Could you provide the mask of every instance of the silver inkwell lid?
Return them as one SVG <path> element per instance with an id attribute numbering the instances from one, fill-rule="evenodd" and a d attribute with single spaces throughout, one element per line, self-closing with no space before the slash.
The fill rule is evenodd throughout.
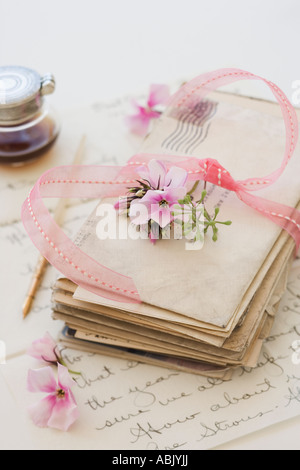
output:
<path id="1" fill-rule="evenodd" d="M 55 78 L 50 74 L 41 77 L 36 71 L 20 66 L 0 66 L 0 126 L 16 126 L 31 120 L 39 113 L 43 105 L 45 95 L 53 93 L 55 89 Z"/>

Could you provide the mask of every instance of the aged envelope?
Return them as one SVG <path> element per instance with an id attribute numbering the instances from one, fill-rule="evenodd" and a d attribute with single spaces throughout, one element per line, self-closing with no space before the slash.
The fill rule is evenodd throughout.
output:
<path id="1" fill-rule="evenodd" d="M 203 250 L 189 252 L 184 249 L 184 244 L 175 240 L 162 240 L 153 247 L 147 240 L 99 240 L 96 235 L 97 217 L 91 215 L 88 229 L 83 228 L 76 240 L 81 249 L 106 266 L 133 278 L 142 299 L 144 303 L 211 325 L 216 329 L 231 331 L 243 314 L 252 296 L 259 285 L 268 268 L 278 253 L 280 229 L 274 224 L 239 201 L 235 195 L 216 187 L 209 200 L 212 206 L 222 201 L 222 216 L 233 221 L 232 227 L 224 227 L 216 244 L 207 238 Z M 249 176 L 260 176 L 274 168 L 283 155 L 284 139 L 281 119 L 277 114 L 279 106 L 261 101 L 238 98 L 233 105 L 219 100 L 207 132 L 194 150 L 198 157 L 215 157 L 238 178 Z M 263 196 L 294 206 L 298 203 L 300 194 L 298 179 L 300 167 L 300 154 L 298 146 L 295 154 L 285 172 L 274 186 L 259 192 Z M 172 117 L 163 116 L 145 142 L 142 151 L 162 153 L 173 150 L 166 142 L 167 136 L 175 132 L 177 124 Z M 229 134 L 237 138 L 238 145 L 225 145 L 224 140 Z M 86 300 L 80 289 L 79 297 Z M 253 135 L 255 128 L 256 132 L 255 140 Z"/>
<path id="2" fill-rule="evenodd" d="M 172 323 L 197 328 L 197 332 L 201 331 L 207 334 L 211 332 L 215 335 L 225 338 L 230 335 L 241 317 L 244 313 L 270 267 L 282 249 L 289 237 L 286 232 L 282 232 L 275 243 L 272 249 L 264 261 L 259 271 L 254 278 L 251 284 L 247 290 L 240 303 L 236 308 L 228 324 L 223 328 L 210 322 L 206 323 L 194 318 L 184 315 L 152 305 L 144 303 L 138 305 L 122 303 L 107 299 L 102 298 L 80 287 L 77 288 L 74 293 L 74 298 L 81 301 L 101 305 L 103 313 L 107 311 L 107 307 L 122 311 L 128 314 L 136 314 L 150 318 L 152 322 L 154 318 L 167 321 L 169 325 Z M 93 243 L 97 243 L 93 236 L 93 231 L 97 231 L 95 226 L 97 222 L 96 214 L 97 208 L 89 218 L 87 223 L 83 226 L 76 238 L 77 242 L 85 250 L 92 250 L 88 253 L 92 254 L 93 247 Z"/>
<path id="3" fill-rule="evenodd" d="M 62 280 L 57 282 L 53 297 L 55 302 L 54 318 L 64 321 L 68 326 L 76 331 L 75 338 L 83 339 L 97 343 L 108 344 L 123 347 L 135 348 L 141 351 L 150 351 L 155 353 L 207 362 L 216 365 L 231 366 L 235 367 L 241 365 L 254 367 L 258 359 L 263 341 L 270 330 L 273 320 L 266 311 L 272 309 L 277 299 L 282 297 L 293 250 L 293 242 L 290 238 L 269 270 L 265 278 L 253 299 L 243 322 L 224 343 L 223 347 L 219 348 L 196 341 L 192 341 L 180 336 L 180 332 L 175 333 L 175 328 L 172 336 L 154 327 L 150 324 L 137 326 L 136 317 L 130 318 L 123 315 L 116 319 L 96 313 L 97 309 L 96 305 L 84 303 L 72 298 L 73 287 L 68 281 Z M 99 345 L 94 345 L 97 352 Z M 92 349 L 92 345 L 88 344 L 88 348 Z M 63 286 L 70 290 L 64 291 Z"/>

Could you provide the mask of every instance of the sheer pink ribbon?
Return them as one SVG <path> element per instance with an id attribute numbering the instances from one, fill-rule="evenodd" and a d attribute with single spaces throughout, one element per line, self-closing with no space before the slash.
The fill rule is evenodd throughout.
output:
<path id="1" fill-rule="evenodd" d="M 51 169 L 41 176 L 31 191 L 22 208 L 22 219 L 29 236 L 42 255 L 65 276 L 76 284 L 103 297 L 124 302 L 141 302 L 140 297 L 133 280 L 100 264 L 77 247 L 64 233 L 54 221 L 43 202 L 43 198 L 94 198 L 117 197 L 127 194 L 129 186 L 135 186 L 139 177 L 135 169 L 142 164 L 146 164 L 153 158 L 163 160 L 168 168 L 175 165 L 187 169 L 189 182 L 203 180 L 235 192 L 241 201 L 259 212 L 288 232 L 294 238 L 297 250 L 300 243 L 300 212 L 295 209 L 251 194 L 250 192 L 269 186 L 275 182 L 283 172 L 293 153 L 298 139 L 298 123 L 296 114 L 291 104 L 281 90 L 270 81 L 239 69 L 223 69 L 202 75 L 187 83 L 171 97 L 167 111 L 171 113 L 180 108 L 193 106 L 211 92 L 219 87 L 238 80 L 248 79 L 261 80 L 271 89 L 281 108 L 286 129 L 286 144 L 284 157 L 280 168 L 263 178 L 251 178 L 236 182 L 227 170 L 214 159 L 199 159 L 187 156 L 169 155 L 138 154 L 131 158 L 125 166 L 64 166 Z"/>

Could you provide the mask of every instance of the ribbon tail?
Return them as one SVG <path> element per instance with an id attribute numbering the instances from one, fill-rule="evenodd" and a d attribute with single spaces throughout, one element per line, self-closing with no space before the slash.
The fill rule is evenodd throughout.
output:
<path id="1" fill-rule="evenodd" d="M 243 190 L 238 190 L 237 193 L 238 197 L 246 204 L 262 214 L 280 227 L 288 232 L 290 236 L 294 239 L 297 253 L 300 245 L 300 212 L 298 209 L 272 201 L 253 195 Z"/>
<path id="2" fill-rule="evenodd" d="M 22 207 L 22 220 L 25 228 L 33 243 L 42 255 L 61 273 L 76 284 L 102 297 L 126 303 L 137 303 L 141 301 L 135 285 L 133 279 L 112 270 L 96 261 L 85 253 L 71 241 L 51 216 L 43 201 L 43 197 L 63 197 L 100 198 L 117 192 L 127 183 L 121 184 L 114 183 L 119 173 L 119 168 L 110 171 L 103 167 L 96 168 L 90 167 L 74 167 L 55 168 L 45 173 L 37 182 Z M 103 181 L 94 180 L 95 170 L 102 173 Z M 77 179 L 79 173 L 82 179 Z"/>

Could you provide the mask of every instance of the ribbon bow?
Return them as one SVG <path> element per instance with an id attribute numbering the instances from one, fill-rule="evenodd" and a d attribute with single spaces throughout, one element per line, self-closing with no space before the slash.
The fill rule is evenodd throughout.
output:
<path id="1" fill-rule="evenodd" d="M 294 208 L 253 195 L 250 192 L 272 185 L 281 175 L 293 154 L 298 138 L 298 123 L 296 114 L 291 104 L 281 90 L 270 81 L 239 69 L 223 69 L 202 75 L 187 83 L 172 96 L 168 105 L 170 112 L 177 108 L 190 107 L 201 100 L 210 92 L 223 85 L 242 79 L 250 79 L 261 80 L 266 83 L 273 93 L 281 108 L 285 125 L 286 135 L 285 154 L 280 168 L 263 178 L 252 178 L 236 182 L 227 170 L 215 160 L 210 158 L 200 160 L 191 156 L 139 154 L 131 158 L 125 166 L 65 166 L 51 169 L 41 176 L 31 191 L 22 208 L 22 220 L 31 239 L 43 256 L 62 273 L 76 284 L 100 296 L 123 302 L 141 302 L 140 297 L 133 280 L 100 264 L 80 250 L 64 233 L 54 221 L 43 202 L 43 197 L 72 197 L 93 198 L 118 197 L 127 193 L 128 187 L 135 185 L 138 177 L 136 168 L 154 158 L 164 160 L 167 167 L 178 166 L 188 170 L 188 181 L 204 180 L 236 193 L 240 200 L 271 220 L 285 230 L 294 238 L 297 250 L 300 244 L 300 212 Z"/>

